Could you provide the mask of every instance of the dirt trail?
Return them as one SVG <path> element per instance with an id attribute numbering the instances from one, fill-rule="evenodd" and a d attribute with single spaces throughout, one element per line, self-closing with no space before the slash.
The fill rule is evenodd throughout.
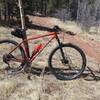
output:
<path id="1" fill-rule="evenodd" d="M 44 27 L 48 26 L 46 27 L 51 27 L 51 18 L 47 17 L 41 17 L 33 16 L 35 17 L 31 16 L 28 16 L 30 21 L 32 21 L 32 24 L 40 25 L 41 26 L 46 26 Z"/>
<path id="2" fill-rule="evenodd" d="M 82 48 L 85 53 L 90 57 L 92 58 L 99 63 L 100 63 L 100 42 L 92 40 L 78 36 L 79 35 L 74 36 L 68 35 L 66 34 L 65 38 L 65 42 L 69 42 L 73 43 L 77 45 L 81 48 Z M 51 19 L 52 18 L 46 17 L 37 17 L 29 16 L 29 19 L 33 22 L 31 23 L 35 24 L 48 27 L 52 27 L 53 23 Z"/>
<path id="3" fill-rule="evenodd" d="M 65 41 L 70 42 L 77 45 L 81 48 L 82 48 L 85 53 L 90 57 L 91 57 L 96 61 L 99 63 L 100 63 L 100 43 L 98 41 L 88 40 L 90 39 L 85 39 L 76 35 L 77 36 L 73 36 L 67 35 L 66 34 Z"/>

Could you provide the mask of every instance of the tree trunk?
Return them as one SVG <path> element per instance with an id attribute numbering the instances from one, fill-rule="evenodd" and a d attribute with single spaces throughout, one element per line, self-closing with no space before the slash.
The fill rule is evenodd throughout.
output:
<path id="1" fill-rule="evenodd" d="M 41 0 L 41 14 L 43 14 L 43 0 Z"/>
<path id="2" fill-rule="evenodd" d="M 1 10 L 3 10 L 1 6 L 0 13 L 0 20 L 2 20 L 3 16 L 3 11 Z"/>
<path id="3" fill-rule="evenodd" d="M 8 21 L 8 2 L 9 1 L 5 0 L 5 20 Z"/>
<path id="4" fill-rule="evenodd" d="M 25 18 L 24 20 L 25 16 L 24 18 L 24 12 L 22 6 L 22 1 L 20 0 L 18 0 L 19 4 L 20 13 L 21 21 L 22 29 L 25 30 Z"/>
<path id="5" fill-rule="evenodd" d="M 22 37 L 23 41 L 26 40 L 27 40 L 26 30 L 25 26 L 25 22 L 24 11 L 22 5 L 22 1 L 20 0 L 18 0 L 20 12 L 21 21 L 23 33 L 23 39 Z M 29 48 L 28 41 L 26 41 L 24 42 L 25 50 L 26 50 L 28 55 L 27 54 L 28 58 L 30 57 Z"/>

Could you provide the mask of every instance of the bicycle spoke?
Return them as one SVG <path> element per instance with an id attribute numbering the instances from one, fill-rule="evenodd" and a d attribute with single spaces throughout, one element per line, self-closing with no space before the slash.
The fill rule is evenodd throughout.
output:
<path id="1" fill-rule="evenodd" d="M 86 59 L 84 53 L 77 47 L 71 44 L 66 45 L 68 44 L 64 45 L 63 44 L 62 49 L 64 54 L 64 58 L 63 58 L 61 53 L 60 51 L 61 47 L 55 49 L 51 54 L 51 58 L 50 61 L 51 59 L 50 63 L 51 61 L 50 65 L 52 71 L 53 69 L 53 72 L 55 75 L 57 77 L 61 79 L 61 78 L 68 79 L 72 79 L 78 77 L 84 70 L 86 63 Z M 58 57 L 58 51 L 60 55 Z M 84 60 L 84 64 L 83 62 Z M 62 57 L 59 57 L 60 56 Z"/>

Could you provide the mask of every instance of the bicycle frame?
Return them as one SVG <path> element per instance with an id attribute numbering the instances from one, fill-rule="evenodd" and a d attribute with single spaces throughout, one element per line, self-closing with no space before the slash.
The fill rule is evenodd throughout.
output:
<path id="1" fill-rule="evenodd" d="M 31 63 L 44 49 L 53 39 L 57 39 L 57 40 L 59 44 L 59 39 L 57 34 L 59 33 L 55 32 L 50 32 L 43 35 L 39 35 L 31 37 L 33 38 L 29 38 L 23 39 L 23 41 L 22 42 L 17 45 L 19 46 L 17 46 L 12 50 L 11 51 L 9 54 L 10 54 L 14 51 L 19 47 L 21 46 L 23 49 L 25 53 L 25 59 L 23 59 Z M 28 41 L 33 40 L 39 39 L 45 37 L 49 37 L 50 35 L 51 37 L 47 42 L 46 44 L 45 42 L 45 45 L 43 47 L 37 54 L 33 55 L 33 52 L 31 56 L 30 57 L 29 47 L 26 46 L 26 42 L 28 45 Z M 22 45 L 23 43 L 23 47 Z M 23 61 L 23 60 L 22 59 L 22 61 Z"/>

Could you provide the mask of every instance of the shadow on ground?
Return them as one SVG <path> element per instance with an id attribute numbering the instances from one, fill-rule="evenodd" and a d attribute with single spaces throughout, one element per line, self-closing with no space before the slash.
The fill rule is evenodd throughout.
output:
<path id="1" fill-rule="evenodd" d="M 27 17 L 25 17 L 25 22 L 26 26 L 25 24 L 26 28 L 27 29 L 31 29 L 45 31 L 50 31 L 51 33 L 52 29 L 52 28 L 47 27 L 39 25 L 33 24 L 30 20 L 29 22 L 29 18 Z M 4 21 L 6 20 L 0 20 L 0 26 L 8 27 L 13 28 L 17 27 L 21 27 L 21 23 L 20 20 L 15 21 L 17 20 Z"/>
<path id="2" fill-rule="evenodd" d="M 94 75 L 93 74 L 91 74 L 91 72 L 89 70 L 86 70 L 79 78 L 83 78 L 84 80 L 86 80 L 86 81 L 100 81 L 100 72 L 97 71 L 93 71 Z M 34 75 L 40 76 L 43 70 L 43 68 L 35 68 L 35 67 L 32 67 L 32 69 L 31 72 Z M 45 68 L 44 75 L 52 75 L 52 73 L 48 67 Z M 58 78 L 59 80 L 67 81 L 65 79 L 60 79 Z M 63 69 L 56 69 L 60 71 L 60 70 L 63 70 Z M 95 76 L 94 75 L 95 75 Z"/>

